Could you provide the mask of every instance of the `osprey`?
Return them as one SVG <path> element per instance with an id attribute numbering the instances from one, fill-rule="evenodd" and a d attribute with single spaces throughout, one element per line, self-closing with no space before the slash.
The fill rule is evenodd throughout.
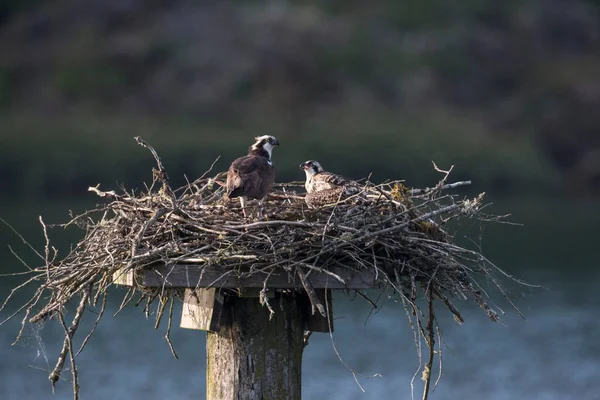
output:
<path id="1" fill-rule="evenodd" d="M 308 194 L 318 191 L 337 188 L 350 185 L 355 183 L 339 175 L 328 172 L 325 172 L 319 162 L 312 160 L 301 163 L 299 167 L 304 170 L 306 177 L 305 187 Z"/>
<path id="2" fill-rule="evenodd" d="M 360 188 L 356 182 L 347 179 L 340 175 L 334 174 L 329 172 L 325 172 L 321 165 L 316 161 L 310 160 L 299 165 L 304 171 L 306 175 L 306 179 L 305 186 L 307 193 L 305 197 L 305 201 L 309 208 L 314 208 L 328 204 L 333 204 L 352 195 L 360 192 Z"/>
<path id="3" fill-rule="evenodd" d="M 245 204 L 247 199 L 258 199 L 261 207 L 264 198 L 270 190 L 274 181 L 275 174 L 271 159 L 272 151 L 275 146 L 279 145 L 279 141 L 275 137 L 268 135 L 263 136 L 255 137 L 256 142 L 248 148 L 248 155 L 235 159 L 228 170 L 226 186 L 227 192 L 227 197 L 232 198 L 239 197 L 244 216 L 246 217 Z M 259 207 L 259 215 L 261 211 Z"/>

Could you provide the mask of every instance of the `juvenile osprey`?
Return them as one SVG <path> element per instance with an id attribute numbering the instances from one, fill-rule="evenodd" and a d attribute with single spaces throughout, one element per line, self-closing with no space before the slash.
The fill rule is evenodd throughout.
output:
<path id="1" fill-rule="evenodd" d="M 246 217 L 245 204 L 247 199 L 255 199 L 259 200 L 259 214 L 263 213 L 260 207 L 264 198 L 270 190 L 274 181 L 275 174 L 271 159 L 272 151 L 275 146 L 279 145 L 279 141 L 273 136 L 266 135 L 255 137 L 256 142 L 248 148 L 248 155 L 235 159 L 228 170 L 226 186 L 227 192 L 227 197 L 232 198 L 239 197 L 244 216 Z"/>
<path id="2" fill-rule="evenodd" d="M 347 179 L 342 176 L 328 172 L 326 173 L 318 161 L 310 160 L 299 165 L 304 171 L 306 175 L 306 179 L 305 186 L 307 193 L 305 197 L 305 201 L 309 208 L 314 208 L 328 204 L 333 204 L 352 195 L 360 192 L 360 188 L 356 182 Z"/>
<path id="3" fill-rule="evenodd" d="M 319 162 L 312 160 L 301 163 L 299 167 L 304 170 L 306 177 L 305 187 L 308 194 L 318 191 L 337 188 L 350 185 L 355 183 L 339 175 L 328 172 L 325 172 Z"/>

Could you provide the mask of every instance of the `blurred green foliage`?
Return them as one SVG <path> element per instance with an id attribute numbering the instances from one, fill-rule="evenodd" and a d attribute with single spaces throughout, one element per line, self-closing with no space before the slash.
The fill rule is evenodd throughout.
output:
<path id="1" fill-rule="evenodd" d="M 7 141 L 1 150 L 8 155 L 0 160 L 0 170 L 12 172 L 2 178 L 2 188 L 7 192 L 22 192 L 30 194 L 84 193 L 88 186 L 100 183 L 106 188 L 122 183 L 129 187 L 141 188 L 143 178 L 148 184 L 154 162 L 150 154 L 134 143 L 133 136 L 140 135 L 157 149 L 175 183 L 184 184 L 184 175 L 192 180 L 204 172 L 217 157 L 222 156 L 214 169 L 225 170 L 232 159 L 244 153 L 254 137 L 268 132 L 278 135 L 283 145 L 275 151 L 274 159 L 280 180 L 303 180 L 303 175 L 297 165 L 308 159 L 319 159 L 325 167 L 358 179 L 373 174 L 372 179 L 382 181 L 393 177 L 405 179 L 409 185 L 431 185 L 440 175 L 433 170 L 432 160 L 442 169 L 454 164 L 455 179 L 475 179 L 479 188 L 497 185 L 499 190 L 522 189 L 540 190 L 557 184 L 557 176 L 550 173 L 551 168 L 530 142 L 519 136 L 511 140 L 494 140 L 481 131 L 483 127 L 469 118 L 437 110 L 405 115 L 374 109 L 356 111 L 340 110 L 328 111 L 296 126 L 293 131 L 272 130 L 272 121 L 254 121 L 250 123 L 230 124 L 202 123 L 189 119 L 173 119 L 132 116 L 120 117 L 83 114 L 35 119 L 17 115 L 3 117 L 5 127 L 16 134 L 13 140 Z"/>
<path id="2" fill-rule="evenodd" d="M 483 187 L 492 186 L 501 191 L 518 189 L 587 192 L 600 188 L 600 114 L 594 111 L 600 104 L 600 20 L 597 1 L 465 1 L 453 3 L 440 0 L 359 2 L 338 0 L 319 3 L 304 1 L 240 1 L 198 5 L 190 0 L 121 3 L 115 0 L 88 3 L 85 7 L 66 0 L 3 3 L 0 10 L 0 189 L 19 195 L 60 195 L 83 192 L 90 184 L 123 182 L 135 186 L 150 175 L 151 157 L 133 143 L 132 136 L 140 135 L 154 145 L 167 162 L 171 175 L 182 182 L 184 173 L 191 179 L 203 172 L 217 155 L 223 156 L 216 168 L 225 169 L 231 159 L 243 153 L 256 134 L 272 133 L 283 141 L 275 157 L 281 179 L 302 179 L 296 165 L 308 158 L 319 159 L 325 167 L 358 179 L 372 173 L 375 180 L 401 177 L 417 184 L 427 184 L 437 177 L 430 164 L 433 159 L 442 169 L 454 164 L 457 178 L 473 178 Z"/>

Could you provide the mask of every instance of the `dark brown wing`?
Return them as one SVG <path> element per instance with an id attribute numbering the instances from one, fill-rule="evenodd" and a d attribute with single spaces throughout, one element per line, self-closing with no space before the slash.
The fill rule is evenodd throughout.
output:
<path id="1" fill-rule="evenodd" d="M 231 165 L 227 174 L 227 195 L 231 198 L 242 196 L 255 199 L 262 199 L 270 190 L 274 181 L 274 170 L 266 158 L 260 156 L 250 155 L 236 159 Z"/>

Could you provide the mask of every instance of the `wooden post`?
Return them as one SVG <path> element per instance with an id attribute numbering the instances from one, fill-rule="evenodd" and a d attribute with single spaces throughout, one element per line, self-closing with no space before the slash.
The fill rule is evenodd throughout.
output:
<path id="1" fill-rule="evenodd" d="M 257 298 L 244 298 L 236 296 L 225 296 L 220 332 L 207 332 L 207 400 L 257 400 L 261 399 L 278 400 L 301 400 L 301 376 L 304 328 L 302 311 L 301 298 L 293 293 L 279 293 L 269 301 L 275 312 L 270 321 L 268 307 L 260 305 Z"/>

